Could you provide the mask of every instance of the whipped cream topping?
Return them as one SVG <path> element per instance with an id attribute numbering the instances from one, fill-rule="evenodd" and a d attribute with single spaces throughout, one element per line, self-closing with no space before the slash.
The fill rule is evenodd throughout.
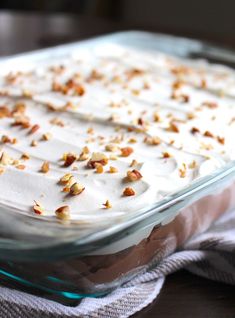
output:
<path id="1" fill-rule="evenodd" d="M 0 72 L 0 189 L 0 205 L 14 209 L 18 212 L 29 216 L 58 221 L 55 211 L 62 206 L 68 206 L 70 211 L 70 221 L 81 225 L 95 227 L 101 224 L 113 224 L 130 217 L 149 205 L 190 184 L 193 180 L 212 172 L 235 158 L 233 143 L 233 137 L 235 126 L 235 74 L 231 69 L 201 61 L 182 60 L 157 52 L 147 52 L 111 44 L 98 46 L 92 49 L 78 49 L 67 56 L 38 63 L 24 61 L 21 65 L 11 65 L 5 62 Z M 71 191 L 71 186 L 75 183 L 83 190 L 75 196 Z M 69 173 L 72 178 L 67 184 L 61 185 L 60 178 Z M 134 171 L 141 176 L 133 181 L 127 174 Z M 42 208 L 41 216 L 33 208 L 36 204 Z M 96 161 L 97 156 L 105 159 Z M 72 157 L 72 163 L 68 156 Z"/>

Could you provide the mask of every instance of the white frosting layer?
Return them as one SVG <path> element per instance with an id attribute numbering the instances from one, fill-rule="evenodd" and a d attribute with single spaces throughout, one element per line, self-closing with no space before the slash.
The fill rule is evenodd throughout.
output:
<path id="1" fill-rule="evenodd" d="M 235 72 L 222 66 L 211 66 L 205 62 L 183 61 L 158 53 L 144 52 L 114 45 L 98 46 L 92 50 L 79 49 L 66 58 L 35 65 L 31 63 L 18 66 L 21 73 L 17 73 L 15 69 L 3 68 L 0 79 L 0 106 L 7 106 L 11 112 L 17 103 L 23 103 L 26 107 L 25 115 L 29 117 L 31 127 L 26 129 L 12 125 L 16 119 L 12 116 L 0 118 L 0 136 L 7 136 L 11 139 L 17 138 L 17 143 L 1 142 L 0 154 L 7 154 L 14 159 L 19 159 L 18 163 L 0 165 L 0 169 L 4 171 L 0 176 L 0 204 L 13 208 L 26 215 L 50 219 L 56 221 L 55 209 L 66 204 L 70 207 L 71 221 L 82 225 L 96 228 L 101 224 L 113 224 L 130 217 L 141 209 L 188 185 L 195 179 L 210 173 L 235 157 L 233 138 L 235 122 L 234 100 L 235 92 Z M 117 160 L 110 160 L 100 175 L 86 166 L 88 161 L 76 161 L 69 167 L 65 168 L 60 158 L 66 153 L 71 152 L 79 155 L 85 145 L 90 149 L 89 158 L 93 152 L 103 152 L 107 157 L 115 155 Z M 72 173 L 75 179 L 86 188 L 80 195 L 72 196 L 61 191 L 63 187 L 57 183 L 61 177 L 68 172 Z M 85 90 L 84 94 L 74 96 L 73 88 L 65 94 L 51 90 L 54 84 L 63 85 L 72 79 Z M 136 169 L 144 176 L 136 182 L 125 182 L 126 171 Z M 33 212 L 34 199 L 45 208 L 45 214 L 38 216 Z M 158 145 L 149 145 L 144 138 L 157 136 L 162 142 Z M 119 148 L 132 147 L 134 152 L 128 157 L 123 157 Z M 135 196 L 123 196 L 123 190 L 129 186 L 135 190 Z M 49 173 L 41 173 L 40 169 L 44 161 L 50 162 Z M 106 151 L 105 146 L 110 143 L 118 147 L 114 153 Z M 41 126 L 33 135 L 28 133 L 34 124 Z M 42 142 L 42 134 L 51 133 L 51 139 Z M 113 208 L 104 209 L 103 204 L 108 199 Z M 118 169 L 116 173 L 108 173 L 110 165 Z M 20 159 L 23 153 L 29 154 L 29 160 Z M 137 160 L 137 166 L 129 167 L 133 159 Z M 32 139 L 37 141 L 37 147 L 31 147 Z M 63 123 L 63 128 L 55 119 Z M 49 103 L 54 109 L 48 108 Z"/>

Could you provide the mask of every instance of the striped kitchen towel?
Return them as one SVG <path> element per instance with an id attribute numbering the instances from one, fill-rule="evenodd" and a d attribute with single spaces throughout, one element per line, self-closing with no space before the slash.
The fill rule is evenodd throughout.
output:
<path id="1" fill-rule="evenodd" d="M 176 252 L 162 261 L 157 267 L 138 276 L 131 281 L 104 297 L 95 299 L 93 298 L 86 298 L 82 300 L 80 304 L 75 307 L 66 306 L 50 300 L 23 292 L 4 287 L 0 287 L 0 317 L 25 318 L 53 318 L 80 317 L 85 318 L 102 317 L 109 318 L 128 317 L 150 304 L 158 295 L 163 287 L 165 278 L 169 274 L 178 270 L 184 268 L 195 274 L 214 280 L 230 284 L 235 284 L 235 211 L 224 215 L 206 232 L 195 237 L 186 243 L 182 250 Z"/>

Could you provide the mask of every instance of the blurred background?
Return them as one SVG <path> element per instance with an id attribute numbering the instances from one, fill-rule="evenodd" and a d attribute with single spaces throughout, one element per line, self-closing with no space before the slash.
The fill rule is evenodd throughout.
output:
<path id="1" fill-rule="evenodd" d="M 195 1 L 183 0 L 90 0 L 0 0 L 0 39 L 1 43 L 0 50 L 0 55 L 15 53 L 21 51 L 63 43 L 99 34 L 122 30 L 139 29 L 147 30 L 157 32 L 162 32 L 209 40 L 215 42 L 229 46 L 235 47 L 235 21 L 234 17 L 235 7 L 235 0 L 199 0 Z"/>

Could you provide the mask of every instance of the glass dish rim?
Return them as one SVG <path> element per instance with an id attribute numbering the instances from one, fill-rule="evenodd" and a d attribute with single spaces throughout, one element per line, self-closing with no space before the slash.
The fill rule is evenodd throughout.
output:
<path id="1" fill-rule="evenodd" d="M 220 169 L 210 174 L 195 180 L 193 182 L 182 189 L 145 208 L 142 212 L 134 215 L 125 221 L 120 223 L 115 226 L 101 230 L 80 238 L 72 236 L 70 241 L 64 242 L 59 240 L 50 244 L 40 246 L 40 241 L 38 244 L 28 245 L 23 241 L 12 239 L 8 241 L 0 238 L 0 250 L 5 252 L 8 257 L 14 250 L 24 254 L 17 256 L 20 258 L 24 257 L 26 259 L 37 258 L 37 254 L 40 254 L 40 259 L 49 255 L 53 248 L 53 258 L 59 257 L 63 255 L 71 256 L 75 254 L 81 255 L 88 252 L 91 252 L 99 247 L 106 241 L 112 240 L 116 241 L 120 239 L 127 233 L 141 229 L 141 225 L 145 224 L 148 219 L 155 215 L 157 216 L 166 210 L 174 206 L 175 209 L 185 207 L 187 202 L 193 199 L 193 195 L 199 194 L 204 190 L 218 181 L 227 178 L 235 173 L 235 161 L 231 161 Z M 72 43 L 30 52 L 22 53 L 13 56 L 0 58 L 0 64 L 3 62 L 14 63 L 19 61 L 28 57 L 35 59 L 35 63 L 39 59 L 48 58 L 55 55 L 59 57 L 63 56 L 63 53 L 82 45 L 87 46 L 101 43 L 103 41 L 114 41 L 114 43 L 121 39 L 130 37 L 135 38 L 144 37 L 146 41 L 154 37 L 155 41 L 160 39 L 166 41 L 176 41 L 184 45 L 189 45 L 194 52 L 203 53 L 203 49 L 208 52 L 215 50 L 220 58 L 231 61 L 230 54 L 234 54 L 231 51 L 214 46 L 202 41 L 157 33 L 153 33 L 140 31 L 123 31 Z M 62 225 L 58 223 L 44 220 L 40 220 L 32 217 L 32 224 L 46 226 L 55 231 Z M 77 226 L 66 227 L 66 231 L 76 230 Z M 156 225 L 162 223 L 155 220 Z M 186 50 L 190 51 L 189 46 Z M 173 55 L 178 53 L 171 52 Z M 164 218 L 164 214 L 162 214 L 163 220 Z"/>

